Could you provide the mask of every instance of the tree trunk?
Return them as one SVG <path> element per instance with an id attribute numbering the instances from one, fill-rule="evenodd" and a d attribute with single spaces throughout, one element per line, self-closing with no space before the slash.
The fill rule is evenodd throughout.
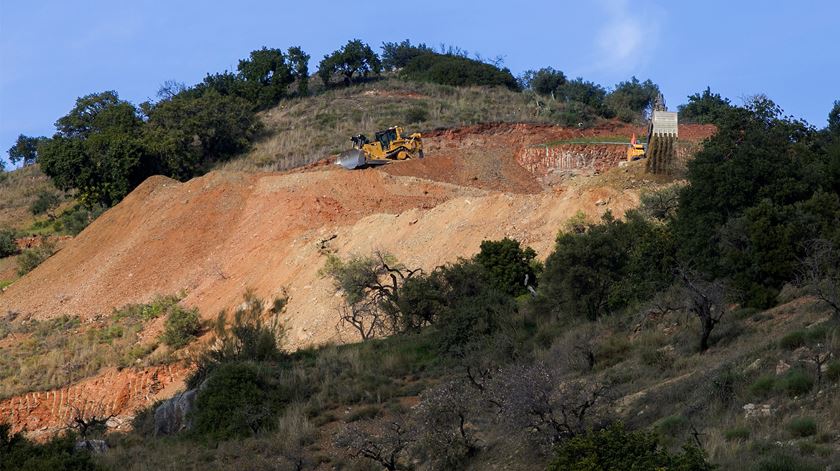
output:
<path id="1" fill-rule="evenodd" d="M 704 353 L 709 347 L 709 341 L 710 335 L 714 327 L 714 322 L 710 315 L 701 319 L 702 329 L 700 344 L 700 353 Z"/>

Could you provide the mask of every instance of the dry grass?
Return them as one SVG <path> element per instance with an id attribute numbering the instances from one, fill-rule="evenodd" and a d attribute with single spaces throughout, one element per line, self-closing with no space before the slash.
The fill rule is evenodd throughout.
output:
<path id="1" fill-rule="evenodd" d="M 278 107 L 263 113 L 262 118 L 266 128 L 265 135 L 245 156 L 229 163 L 224 167 L 236 170 L 283 170 L 311 163 L 349 148 L 351 136 L 360 133 L 370 136 L 376 131 L 395 125 L 402 125 L 409 131 L 426 132 L 435 129 L 481 123 L 502 122 L 552 122 L 551 111 L 530 98 L 527 94 L 514 92 L 504 88 L 476 87 L 454 87 L 425 83 L 408 82 L 389 79 L 348 88 L 335 89 L 319 95 L 282 102 Z"/>
<path id="2" fill-rule="evenodd" d="M 102 368 L 157 364 L 171 360 L 168 349 L 160 347 L 156 340 L 144 341 L 142 334 L 156 319 L 159 324 L 170 311 L 179 309 L 177 296 L 160 297 L 147 305 L 130 305 L 114 311 L 110 316 L 102 316 L 90 323 L 83 324 L 79 318 L 74 316 L 63 316 L 44 321 L 32 320 L 24 321 L 8 316 L 0 318 L 0 399 L 32 391 L 43 391 L 66 385 L 95 374 Z"/>
<path id="3" fill-rule="evenodd" d="M 38 165 L 33 165 L 0 175 L 0 228 L 7 228 L 22 229 L 30 226 L 37 219 L 30 213 L 30 208 L 38 193 L 45 190 L 60 193 L 51 182 L 50 178 L 41 172 Z"/>

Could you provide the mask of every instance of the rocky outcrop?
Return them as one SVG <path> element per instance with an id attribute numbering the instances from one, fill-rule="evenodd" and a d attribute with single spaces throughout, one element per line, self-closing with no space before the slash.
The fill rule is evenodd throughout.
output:
<path id="1" fill-rule="evenodd" d="M 155 436 L 174 434 L 185 430 L 189 430 L 191 426 L 189 415 L 193 409 L 197 393 L 197 389 L 192 389 L 184 392 L 180 393 L 165 401 L 156 408 L 154 416 L 154 432 Z"/>

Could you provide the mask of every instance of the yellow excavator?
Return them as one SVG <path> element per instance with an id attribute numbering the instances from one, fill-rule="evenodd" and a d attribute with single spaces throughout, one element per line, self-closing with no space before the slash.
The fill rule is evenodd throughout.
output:
<path id="1" fill-rule="evenodd" d="M 367 166 L 386 164 L 391 161 L 424 157 L 421 133 L 413 133 L 405 137 L 403 128 L 395 126 L 382 131 L 376 132 L 373 141 L 361 134 L 351 137 L 353 148 L 339 154 L 336 164 L 350 170 Z"/>
<path id="2" fill-rule="evenodd" d="M 635 134 L 634 133 L 627 149 L 627 161 L 633 161 L 645 158 L 646 150 L 646 145 L 638 142 Z"/>

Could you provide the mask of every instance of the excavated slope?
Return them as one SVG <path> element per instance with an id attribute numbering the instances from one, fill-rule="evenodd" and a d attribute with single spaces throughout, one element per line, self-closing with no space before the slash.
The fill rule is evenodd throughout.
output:
<path id="1" fill-rule="evenodd" d="M 162 176 L 150 178 L 47 261 L 0 294 L 0 312 L 15 311 L 20 319 L 78 315 L 85 321 L 129 303 L 147 302 L 157 295 L 185 292 L 184 305 L 197 307 L 205 318 L 214 317 L 219 310 L 235 306 L 247 287 L 268 300 L 285 289 L 290 297 L 285 320 L 288 348 L 356 339 L 337 330 L 337 309 L 341 299 L 329 280 L 318 275 L 328 253 L 366 255 L 377 249 L 389 252 L 408 266 L 428 269 L 476 253 L 482 240 L 513 237 L 534 248 L 542 256 L 547 255 L 563 222 L 580 210 L 595 218 L 608 209 L 618 216 L 638 203 L 638 188 L 618 185 L 576 184 L 545 186 L 542 174 L 528 172 L 515 159 L 525 146 L 581 135 L 581 131 L 548 126 L 492 125 L 440 132 L 426 138 L 427 159 L 392 164 L 380 168 L 348 171 L 324 163 L 290 173 L 252 173 L 214 172 L 182 184 Z M 114 380 L 135 392 L 130 398 L 109 389 L 108 370 L 70 387 L 0 400 L 0 412 L 12 420 L 13 428 L 50 433 L 66 425 L 66 407 L 111 400 L 108 413 L 124 419 L 161 396 L 156 383 L 141 379 L 154 376 L 153 368 L 130 368 Z M 176 391 L 187 370 L 180 368 L 166 375 L 166 391 Z M 637 132 L 631 128 L 589 130 L 590 135 Z"/>

